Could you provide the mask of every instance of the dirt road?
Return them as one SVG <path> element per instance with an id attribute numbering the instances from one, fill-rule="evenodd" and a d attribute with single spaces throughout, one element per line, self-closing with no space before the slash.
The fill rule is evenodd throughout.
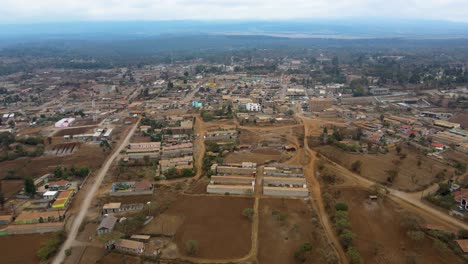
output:
<path id="1" fill-rule="evenodd" d="M 329 243 L 336 253 L 340 260 L 340 263 L 348 263 L 347 257 L 341 245 L 333 228 L 327 213 L 326 213 L 321 193 L 320 182 L 316 179 L 315 172 L 315 167 L 316 153 L 309 148 L 308 141 L 308 135 L 310 134 L 309 127 L 304 121 L 304 148 L 306 152 L 310 159 L 308 164 L 304 168 L 304 173 L 308 182 L 310 193 L 310 197 L 317 210 L 317 212 L 327 237 Z M 303 116 L 299 115 L 297 116 L 303 120 Z"/>
<path id="2" fill-rule="evenodd" d="M 130 139 L 134 133 L 138 125 L 139 121 L 137 121 L 129 131 L 126 137 L 114 151 L 111 157 L 109 157 L 93 179 L 94 182 L 89 191 L 88 194 L 82 202 L 78 215 L 75 218 L 72 225 L 66 241 L 62 246 L 59 252 L 52 263 L 59 264 L 63 262 L 65 258 L 65 250 L 72 246 L 77 236 L 79 228 L 82 223 L 89 208 L 92 200 L 114 160 L 119 156 L 121 151 L 128 145 Z"/>
<path id="3" fill-rule="evenodd" d="M 200 179 L 202 175 L 203 164 L 203 160 L 205 153 L 205 147 L 204 138 L 206 130 L 204 122 L 200 116 L 196 116 L 194 127 L 194 133 L 196 137 L 194 141 L 194 159 L 195 159 L 194 163 L 196 171 L 195 179 Z"/>

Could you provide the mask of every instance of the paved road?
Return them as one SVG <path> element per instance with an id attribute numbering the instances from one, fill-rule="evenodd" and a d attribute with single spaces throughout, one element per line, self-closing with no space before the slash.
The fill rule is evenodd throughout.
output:
<path id="1" fill-rule="evenodd" d="M 134 133 L 137 127 L 139 122 L 136 122 L 130 130 L 124 140 L 120 144 L 114 151 L 111 157 L 109 157 L 92 181 L 94 181 L 88 194 L 82 202 L 78 215 L 75 218 L 72 225 L 66 241 L 62 246 L 59 252 L 52 263 L 59 264 L 63 262 L 65 258 L 65 250 L 72 246 L 77 236 L 79 228 L 83 221 L 90 206 L 91 202 L 94 197 L 104 178 L 113 162 L 119 155 L 122 150 L 127 146 L 129 141 L 131 137 Z"/>

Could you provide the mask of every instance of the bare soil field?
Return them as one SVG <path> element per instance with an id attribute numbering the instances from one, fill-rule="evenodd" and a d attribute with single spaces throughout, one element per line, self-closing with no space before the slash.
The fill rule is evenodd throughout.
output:
<path id="1" fill-rule="evenodd" d="M 295 252 L 299 247 L 305 243 L 310 243 L 312 246 L 312 251 L 306 255 L 306 259 L 305 263 L 326 263 L 327 254 L 329 254 L 328 258 L 332 259 L 336 259 L 331 248 L 328 247 L 323 231 L 319 225 L 318 219 L 313 215 L 305 201 L 301 200 L 281 199 L 260 199 L 260 206 L 259 247 L 258 258 L 259 263 L 278 264 L 298 263 L 293 256 Z M 275 210 L 285 216 L 285 220 L 281 220 L 272 214 Z"/>
<path id="2" fill-rule="evenodd" d="M 245 161 L 254 162 L 261 165 L 268 161 L 276 161 L 287 155 L 287 153 L 283 153 L 277 150 L 269 148 L 271 149 L 260 149 L 249 151 L 240 151 L 231 153 L 227 155 L 224 159 L 225 162 L 232 163 L 240 163 Z"/>
<path id="3" fill-rule="evenodd" d="M 456 113 L 450 120 L 451 122 L 460 123 L 461 127 L 465 129 L 468 129 L 468 113 L 464 112 L 460 112 L 462 113 Z"/>
<path id="4" fill-rule="evenodd" d="M 118 263 L 133 264 L 137 264 L 141 263 L 140 258 L 136 256 L 126 255 L 115 253 L 113 252 L 106 255 L 98 261 L 95 263 L 102 264 L 113 264 Z M 81 262 L 82 264 L 87 263 L 85 262 Z"/>
<path id="5" fill-rule="evenodd" d="M 436 175 L 446 169 L 445 176 L 442 178 L 447 178 L 452 175 L 454 170 L 449 166 L 423 156 L 421 156 L 421 167 L 417 165 L 419 157 L 418 153 L 415 149 L 404 146 L 402 152 L 406 154 L 406 158 L 401 160 L 394 149 L 386 154 L 354 154 L 348 153 L 334 146 L 327 145 L 314 148 L 316 151 L 334 161 L 350 169 L 352 163 L 358 160 L 362 161 L 361 172 L 360 174 L 365 177 L 384 184 L 388 183 L 387 181 L 388 175 L 387 171 L 393 170 L 397 170 L 398 174 L 393 183 L 393 187 L 401 190 L 410 191 L 414 191 L 422 189 L 437 181 Z M 400 162 L 400 164 L 395 164 L 394 161 Z"/>
<path id="6" fill-rule="evenodd" d="M 24 185 L 24 181 L 22 180 L 1 180 L 1 192 L 5 195 L 3 196 L 7 199 L 14 195 L 22 189 Z"/>
<path id="7" fill-rule="evenodd" d="M 15 175 L 21 177 L 29 177 L 27 176 L 37 177 L 52 172 L 55 167 L 59 165 L 66 166 L 70 166 L 74 165 L 75 167 L 86 166 L 90 167 L 93 171 L 99 168 L 105 159 L 108 153 L 103 153 L 102 149 L 97 145 L 93 145 L 85 144 L 77 151 L 72 154 L 74 155 L 60 156 L 44 155 L 40 157 L 32 158 L 21 158 L 10 161 L 5 161 L 0 163 L 0 177 L 3 178 L 8 170 L 15 170 Z"/>
<path id="8" fill-rule="evenodd" d="M 73 126 L 82 126 L 98 124 L 103 120 L 99 118 L 96 121 L 96 122 L 91 119 L 84 119 L 76 120 L 73 124 Z"/>
<path id="9" fill-rule="evenodd" d="M 135 134 L 131 139 L 130 142 L 133 143 L 150 142 L 151 142 L 151 138 L 147 136 L 139 135 Z"/>
<path id="10" fill-rule="evenodd" d="M 94 126 L 90 127 L 84 127 L 72 128 L 74 127 L 62 129 L 57 132 L 54 136 L 56 137 L 68 135 L 75 135 L 89 133 L 94 133 L 94 129 L 98 126 Z"/>
<path id="11" fill-rule="evenodd" d="M 36 253 L 43 243 L 45 243 L 50 236 L 50 234 L 30 234 L 26 235 L 0 236 L 0 255 L 1 263 L 38 263 L 41 261 L 37 258 Z"/>
<path id="12" fill-rule="evenodd" d="M 195 257 L 216 259 L 235 258 L 239 258 L 247 255 L 251 247 L 251 234 L 252 224 L 246 217 L 242 215 L 242 211 L 248 207 L 253 208 L 253 198 L 230 197 L 200 196 L 186 196 L 184 195 L 170 205 L 164 214 L 182 217 L 183 221 L 176 233 L 175 237 L 175 241 L 180 251 L 185 254 L 186 243 L 189 239 L 198 241 L 199 249 Z"/>
<path id="13" fill-rule="evenodd" d="M 369 201 L 367 191 L 356 187 L 338 188 L 340 195 L 339 201 L 347 202 L 352 231 L 357 235 L 353 240 L 362 257 L 364 263 L 407 263 L 413 258 L 416 262 L 411 263 L 464 263 L 461 259 L 449 250 L 441 250 L 433 244 L 433 240 L 427 236 L 417 241 L 410 238 L 402 222 L 408 212 L 402 209 L 389 199 L 374 201 Z"/>

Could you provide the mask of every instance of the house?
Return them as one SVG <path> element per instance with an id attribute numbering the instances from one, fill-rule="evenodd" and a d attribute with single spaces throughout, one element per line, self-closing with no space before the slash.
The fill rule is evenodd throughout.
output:
<path id="1" fill-rule="evenodd" d="M 458 202 L 463 208 L 468 209 L 468 188 L 461 188 L 456 191 L 452 192 L 452 194 L 456 202 Z"/>
<path id="2" fill-rule="evenodd" d="M 431 145 L 433 148 L 440 151 L 445 149 L 445 145 L 441 143 L 437 142 L 432 142 Z"/>
<path id="3" fill-rule="evenodd" d="M 152 190 L 153 186 L 153 185 L 150 181 L 146 180 L 142 180 L 135 183 L 133 187 L 134 191 L 139 192 L 148 191 Z"/>
<path id="4" fill-rule="evenodd" d="M 257 112 L 261 111 L 261 105 L 257 103 L 247 103 L 246 106 L 246 110 L 250 112 Z"/>
<path id="5" fill-rule="evenodd" d="M 96 231 L 98 235 L 101 235 L 112 232 L 114 228 L 117 221 L 117 218 L 112 215 L 105 215 L 101 222 L 97 228 Z"/>
<path id="6" fill-rule="evenodd" d="M 70 185 L 70 184 L 68 181 L 64 180 L 58 180 L 60 181 L 50 182 L 48 185 L 48 189 L 52 191 L 62 190 L 66 190 Z"/>
<path id="7" fill-rule="evenodd" d="M 50 201 L 54 200 L 57 196 L 58 195 L 58 191 L 47 191 L 43 194 L 43 198 Z"/>
<path id="8" fill-rule="evenodd" d="M 468 239 L 463 239 L 461 240 L 455 240 L 455 241 L 465 256 L 467 256 L 468 254 Z"/>
<path id="9" fill-rule="evenodd" d="M 50 222 L 59 221 L 63 215 L 56 211 L 47 211 L 43 212 L 36 212 L 30 213 L 24 212 L 17 216 L 17 217 L 14 222 L 16 224 L 33 224 L 46 222 Z"/>
<path id="10" fill-rule="evenodd" d="M 114 245 L 116 249 L 124 252 L 136 254 L 140 254 L 143 253 L 144 249 L 145 248 L 144 243 L 132 240 L 122 239 L 120 239 L 116 241 Z"/>
<path id="11" fill-rule="evenodd" d="M 103 207 L 102 212 L 103 214 L 116 213 L 120 211 L 121 203 L 107 203 L 109 204 L 104 204 Z"/>
<path id="12" fill-rule="evenodd" d="M 68 190 L 60 192 L 60 193 L 53 204 L 52 203 L 52 208 L 55 209 L 65 209 L 71 201 L 71 197 L 72 198 L 74 194 L 74 190 L 70 189 L 72 190 Z"/>
<path id="13" fill-rule="evenodd" d="M 0 225 L 6 225 L 10 223 L 11 223 L 11 222 L 13 219 L 13 215 L 0 215 Z"/>

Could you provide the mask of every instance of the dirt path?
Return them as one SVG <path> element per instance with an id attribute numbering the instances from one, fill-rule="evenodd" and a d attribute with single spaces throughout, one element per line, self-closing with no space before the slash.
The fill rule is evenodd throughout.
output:
<path id="1" fill-rule="evenodd" d="M 334 250 L 336 254 L 339 258 L 341 263 L 348 263 L 347 257 L 339 241 L 328 216 L 325 209 L 321 193 L 320 183 L 316 178 L 315 173 L 315 169 L 316 153 L 309 148 L 308 143 L 308 136 L 310 133 L 308 124 L 304 121 L 304 149 L 309 157 L 309 162 L 304 168 L 304 174 L 308 182 L 310 193 L 310 198 L 313 203 L 316 209 L 322 225 L 323 226 L 329 243 Z M 298 117 L 302 119 L 302 116 L 298 115 Z"/>
<path id="2" fill-rule="evenodd" d="M 126 147 L 131 137 L 134 133 L 139 123 L 139 119 L 129 131 L 125 139 L 121 141 L 120 145 L 114 149 L 112 156 L 108 158 L 93 180 L 94 180 L 93 184 L 87 195 L 83 201 L 81 202 L 81 206 L 78 214 L 75 218 L 68 234 L 67 239 L 63 244 L 59 252 L 52 263 L 57 264 L 64 262 L 65 257 L 65 251 L 72 246 L 77 236 L 79 228 L 83 221 L 90 206 L 91 202 L 98 190 L 104 178 L 112 164 L 115 159 L 119 156 L 121 151 Z"/>
<path id="3" fill-rule="evenodd" d="M 205 153 L 206 149 L 205 148 L 204 138 L 206 131 L 205 123 L 204 122 L 200 116 L 196 116 L 195 118 L 194 129 L 194 133 L 196 137 L 194 141 L 194 159 L 195 159 L 194 163 L 196 171 L 195 179 L 200 179 L 203 173 L 203 160 Z"/>

